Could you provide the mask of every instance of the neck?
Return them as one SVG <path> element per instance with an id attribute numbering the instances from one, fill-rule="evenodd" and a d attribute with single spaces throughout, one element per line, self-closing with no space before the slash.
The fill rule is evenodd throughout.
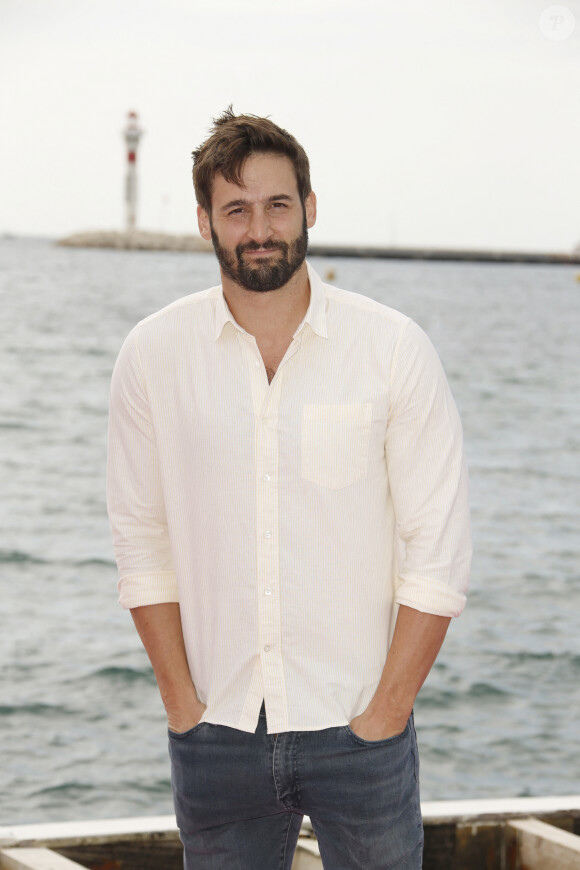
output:
<path id="1" fill-rule="evenodd" d="M 256 338 L 266 336 L 273 340 L 292 336 L 305 316 L 310 302 L 310 286 L 305 262 L 303 263 L 287 284 L 277 290 L 265 292 L 249 291 L 233 281 L 222 273 L 222 285 L 225 299 L 232 314 L 238 324 Z"/>

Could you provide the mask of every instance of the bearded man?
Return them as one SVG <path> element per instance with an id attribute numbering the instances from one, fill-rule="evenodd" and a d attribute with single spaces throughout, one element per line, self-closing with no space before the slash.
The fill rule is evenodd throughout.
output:
<path id="1" fill-rule="evenodd" d="M 294 137 L 268 119 L 227 111 L 216 121 L 210 137 L 193 154 L 200 235 L 214 243 L 222 284 L 179 300 L 138 324 L 125 341 L 115 368 L 111 392 L 108 503 L 120 576 L 120 602 L 130 610 L 154 670 L 167 714 L 174 799 L 186 870 L 289 870 L 304 814 L 310 817 L 326 870 L 419 870 L 423 839 L 418 780 L 419 761 L 412 712 L 415 698 L 438 654 L 451 619 L 463 610 L 471 556 L 467 480 L 460 421 L 437 355 L 424 333 L 409 318 L 362 295 L 326 286 L 306 261 L 307 233 L 316 221 L 316 198 L 311 189 L 307 155 Z"/>

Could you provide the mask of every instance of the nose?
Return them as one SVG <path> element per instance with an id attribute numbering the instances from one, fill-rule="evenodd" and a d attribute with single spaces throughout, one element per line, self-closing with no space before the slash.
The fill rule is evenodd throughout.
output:
<path id="1" fill-rule="evenodd" d="M 252 211 L 247 229 L 247 234 L 253 241 L 261 243 L 269 238 L 271 231 L 268 213 L 262 209 L 256 209 Z"/>

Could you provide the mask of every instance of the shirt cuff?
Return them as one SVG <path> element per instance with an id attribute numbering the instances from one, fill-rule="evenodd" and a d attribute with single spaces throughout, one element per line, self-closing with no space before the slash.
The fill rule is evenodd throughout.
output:
<path id="1" fill-rule="evenodd" d="M 119 597 L 119 602 L 124 609 L 131 609 L 137 607 L 155 604 L 179 602 L 177 583 L 174 571 L 165 571 L 152 574 L 127 575 L 121 578 L 118 583 Z"/>
<path id="2" fill-rule="evenodd" d="M 460 615 L 465 607 L 466 595 L 445 583 L 421 578 L 403 580 L 396 593 L 395 600 L 398 605 L 404 605 L 423 612 L 446 617 L 455 617 Z"/>

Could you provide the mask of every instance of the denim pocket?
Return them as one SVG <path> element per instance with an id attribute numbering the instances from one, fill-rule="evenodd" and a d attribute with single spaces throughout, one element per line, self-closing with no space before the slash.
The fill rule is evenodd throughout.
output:
<path id="1" fill-rule="evenodd" d="M 307 405 L 303 406 L 302 427 L 302 453 L 301 472 L 303 478 L 321 486 L 331 489 L 339 489 L 351 485 L 367 474 L 369 446 L 373 409 L 371 402 L 359 404 L 316 405 Z"/>
<path id="2" fill-rule="evenodd" d="M 184 732 L 174 732 L 168 729 L 168 734 L 171 739 L 178 740 L 184 739 L 194 735 L 205 726 L 209 723 L 204 722 L 200 722 L 194 726 L 190 729 Z"/>
<path id="3" fill-rule="evenodd" d="M 361 737 L 354 732 L 349 725 L 344 726 L 346 734 L 355 744 L 367 747 L 384 747 L 392 744 L 394 745 L 406 739 L 411 726 L 409 720 L 404 730 L 399 734 L 383 739 L 376 741 L 370 741 Z"/>

